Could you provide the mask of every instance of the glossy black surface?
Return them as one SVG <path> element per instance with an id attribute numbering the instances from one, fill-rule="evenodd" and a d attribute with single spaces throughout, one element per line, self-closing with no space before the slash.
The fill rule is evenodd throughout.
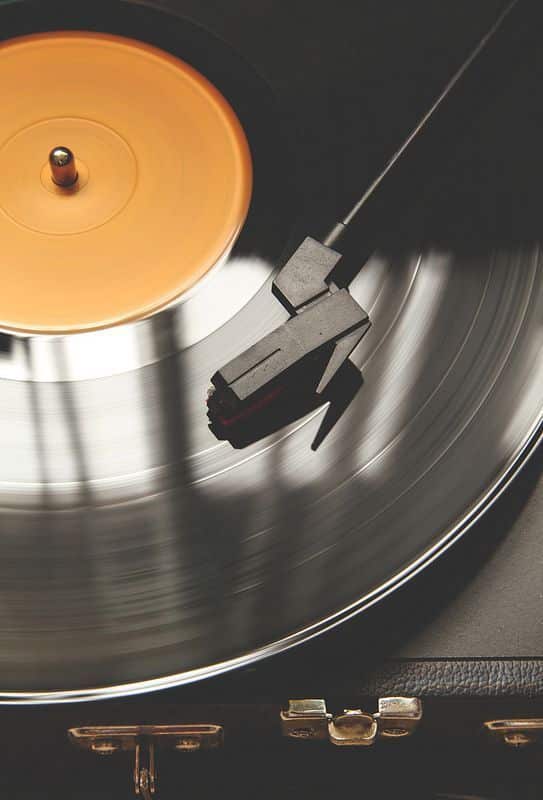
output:
<path id="1" fill-rule="evenodd" d="M 344 242 L 349 260 L 363 268 L 350 289 L 371 315 L 374 327 L 353 356 L 365 382 L 316 453 L 310 449 L 323 409 L 240 451 L 216 441 L 207 428 L 205 397 L 209 377 L 222 364 L 285 319 L 269 288 L 275 257 L 246 246 L 239 259 L 256 257 L 264 284 L 220 327 L 203 331 L 185 307 L 132 327 L 128 343 L 139 355 L 143 338 L 152 345 L 132 370 L 120 369 L 122 345 L 114 370 L 79 359 L 73 368 L 64 361 L 73 344 L 48 343 L 51 365 L 39 363 L 42 344 L 31 341 L 11 375 L 9 360 L 22 355 L 16 345 L 1 361 L 0 561 L 0 689 L 27 694 L 122 687 L 123 692 L 192 680 L 273 653 L 310 636 L 382 596 L 454 539 L 503 487 L 538 438 L 543 402 L 543 264 L 539 256 L 541 167 L 537 159 L 542 128 L 538 101 L 541 67 L 525 52 L 504 81 L 479 99 L 477 117 L 468 117 L 432 174 L 420 172 L 410 184 L 403 210 L 380 225 L 370 259 L 355 232 Z M 246 6 L 244 27 L 212 4 L 177 5 L 224 38 L 257 68 L 279 99 L 279 116 L 291 135 L 286 150 L 298 154 L 289 173 L 301 213 L 272 236 L 272 250 L 285 250 L 297 237 L 333 223 L 358 194 L 382 153 L 387 156 L 493 18 L 496 6 L 489 3 L 474 20 L 470 4 L 457 4 L 447 14 L 424 2 L 394 9 L 396 16 L 375 15 L 373 4 L 346 5 L 332 18 L 324 4 Z M 277 222 L 273 192 L 257 223 Z M 418 30 L 421 18 L 434 27 L 431 41 Z M 397 51 L 392 61 L 381 51 L 384 43 Z M 413 48 L 410 34 L 423 43 L 424 53 Z M 232 273 L 231 289 L 245 273 Z"/>

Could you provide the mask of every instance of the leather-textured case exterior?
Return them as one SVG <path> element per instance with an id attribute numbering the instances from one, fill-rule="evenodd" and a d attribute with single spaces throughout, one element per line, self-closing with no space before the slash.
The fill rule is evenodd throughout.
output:
<path id="1" fill-rule="evenodd" d="M 417 696 L 421 697 L 480 698 L 543 697 L 543 659 L 430 659 L 426 660 L 408 659 L 388 661 L 364 678 L 359 688 L 360 694 L 374 697 L 397 695 Z"/>

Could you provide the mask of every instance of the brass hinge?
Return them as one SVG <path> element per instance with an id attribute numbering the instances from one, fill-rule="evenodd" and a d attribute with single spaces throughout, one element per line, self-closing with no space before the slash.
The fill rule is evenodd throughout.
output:
<path id="1" fill-rule="evenodd" d="M 486 730 L 494 739 L 511 747 L 521 748 L 533 744 L 543 743 L 543 719 L 539 718 L 533 718 L 531 719 L 513 719 L 495 720 L 484 722 L 483 725 Z"/>
<path id="2" fill-rule="evenodd" d="M 418 698 L 386 697 L 378 700 L 378 711 L 372 714 L 359 709 L 347 709 L 335 716 L 328 712 L 325 700 L 319 699 L 290 700 L 288 710 L 281 712 L 281 725 L 283 735 L 288 738 L 302 740 L 326 740 L 337 746 L 372 746 L 378 738 L 398 739 L 409 736 L 415 731 L 422 718 L 422 703 Z"/>
<path id="3" fill-rule="evenodd" d="M 133 774 L 135 794 L 143 800 L 152 800 L 157 788 L 156 749 L 168 749 L 180 752 L 191 752 L 216 749 L 223 744 L 224 733 L 222 726 L 209 724 L 181 725 L 158 724 L 154 725 L 101 726 L 71 728 L 68 732 L 70 740 L 76 745 L 102 756 L 108 756 L 118 752 L 134 752 L 134 770 Z"/>

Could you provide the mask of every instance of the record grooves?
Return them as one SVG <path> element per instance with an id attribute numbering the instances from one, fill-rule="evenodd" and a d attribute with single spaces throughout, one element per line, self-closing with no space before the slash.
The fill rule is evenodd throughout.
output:
<path id="1" fill-rule="evenodd" d="M 5 332 L 0 354 L 0 642 L 0 695 L 3 702 L 49 702 L 129 694 L 196 680 L 251 662 L 305 641 L 374 603 L 415 574 L 463 534 L 505 488 L 540 440 L 542 421 L 543 264 L 539 253 L 539 124 L 527 110 L 541 80 L 542 60 L 527 50 L 508 84 L 497 86 L 439 170 L 419 171 L 422 161 L 406 161 L 405 175 L 416 166 L 417 178 L 375 205 L 390 211 L 399 198 L 408 198 L 400 213 L 382 218 L 372 209 L 337 246 L 345 260 L 339 262 L 321 239 L 349 205 L 357 179 L 334 200 L 313 188 L 341 173 L 344 154 L 329 119 L 300 131 L 293 124 L 292 96 L 257 24 L 232 46 L 189 19 L 188 4 L 59 4 L 14 2 L 0 7 L 4 38 L 61 29 L 137 39 L 180 59 L 211 83 L 234 111 L 250 147 L 254 182 L 248 216 L 227 258 L 163 310 L 93 332 L 54 335 Z M 122 99 L 142 125 L 161 126 L 144 91 Z M 206 396 L 211 376 L 221 392 L 208 400 L 211 417 L 217 410 L 228 435 L 217 437 L 208 427 Z M 354 70 L 344 91 L 358 120 L 359 80 Z M 304 61 L 308 98 L 316 91 L 319 64 Z M 359 147 L 350 164 L 352 175 L 365 176 L 367 151 Z M 327 70 L 342 60 L 340 44 L 321 54 Z M 310 153 L 327 152 L 320 174 L 315 174 Z M 266 370 L 280 351 L 284 360 L 272 380 Z M 287 45 L 305 26 L 293 17 Z M 300 291 L 299 259 L 310 266 Z M 345 9 L 347 30 L 361 11 Z M 252 363 L 239 362 L 256 348 L 264 349 Z M 294 263 L 294 284 L 279 268 Z M 74 105 L 68 98 L 61 118 L 69 118 Z M 350 105 L 344 100 L 337 113 L 348 118 Z M 227 388 L 237 393 L 234 405 L 226 403 Z M 481 37 L 465 42 L 468 53 Z"/>

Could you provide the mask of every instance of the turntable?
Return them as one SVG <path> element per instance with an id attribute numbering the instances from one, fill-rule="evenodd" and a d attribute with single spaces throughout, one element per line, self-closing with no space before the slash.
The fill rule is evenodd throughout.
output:
<path id="1" fill-rule="evenodd" d="M 88 748 L 104 755 L 126 749 L 136 755 L 136 793 L 154 795 L 155 750 L 221 749 L 223 731 L 278 730 L 280 707 L 285 738 L 320 738 L 353 748 L 409 735 L 421 719 L 429 731 L 456 726 L 435 699 L 468 696 L 471 712 L 457 699 L 459 725 L 537 714 L 542 682 L 539 604 L 540 439 L 543 414 L 543 273 L 539 200 L 541 117 L 537 7 L 529 2 L 400 6 L 236 3 L 236 12 L 191 1 L 79 3 L 14 1 L 0 4 L 0 216 L 2 271 L 0 355 L 0 703 L 17 742 L 45 740 L 53 725 L 78 771 L 90 768 Z M 322 698 L 317 705 L 286 705 L 291 698 Z M 539 738 L 523 728 L 501 736 Z"/>

